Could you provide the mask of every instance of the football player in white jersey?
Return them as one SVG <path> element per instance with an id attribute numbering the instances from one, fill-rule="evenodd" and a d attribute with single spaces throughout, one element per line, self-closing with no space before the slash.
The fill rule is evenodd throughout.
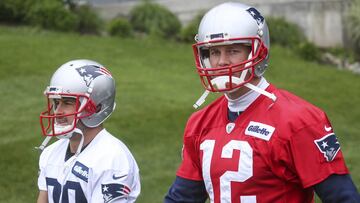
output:
<path id="1" fill-rule="evenodd" d="M 110 72 L 103 66 L 95 61 L 85 60 L 74 60 L 61 65 L 53 75 L 50 82 L 44 93 L 48 100 L 47 109 L 39 115 L 42 131 L 46 138 L 39 148 L 42 152 L 39 161 L 39 168 L 38 187 L 40 191 L 37 203 L 98 203 L 102 202 L 107 203 L 134 202 L 140 193 L 140 183 L 139 170 L 136 162 L 130 151 L 120 140 L 113 136 L 103 127 L 103 123 L 111 114 L 115 108 L 115 82 Z M 60 139 L 45 148 L 52 136 Z"/>

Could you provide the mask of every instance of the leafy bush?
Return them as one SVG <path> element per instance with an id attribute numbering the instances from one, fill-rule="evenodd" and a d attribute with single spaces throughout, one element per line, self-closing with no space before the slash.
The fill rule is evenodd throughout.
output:
<path id="1" fill-rule="evenodd" d="M 307 41 L 301 42 L 303 43 L 298 44 L 295 50 L 303 59 L 310 61 L 315 61 L 319 62 L 321 59 L 321 50 L 312 43 Z"/>
<path id="2" fill-rule="evenodd" d="M 305 40 L 305 37 L 303 33 L 299 27 L 295 24 L 287 22 L 284 18 L 279 18 L 267 17 L 266 20 L 269 28 L 270 36 L 270 41 L 273 43 L 278 44 L 285 47 L 295 47 Z"/>
<path id="3" fill-rule="evenodd" d="M 356 54 L 353 50 L 347 49 L 343 47 L 331 47 L 323 50 L 323 52 L 327 52 L 341 59 L 342 60 L 346 60 L 351 63 L 355 63 L 356 61 Z"/>
<path id="4" fill-rule="evenodd" d="M 171 12 L 166 8 L 160 5 L 148 2 L 144 2 L 133 8 L 130 12 L 130 21 L 135 31 L 142 32 L 148 34 L 158 35 L 165 38 L 176 38 L 179 33 L 181 28 L 181 24 L 178 18 Z"/>
<path id="5" fill-rule="evenodd" d="M 304 59 L 306 60 L 319 62 L 321 59 L 321 50 L 313 43 L 308 41 L 302 31 L 297 25 L 293 23 L 287 22 L 285 18 L 281 18 L 267 17 L 266 20 L 269 28 L 270 36 L 270 42 L 276 44 L 293 49 L 297 53 Z"/>
<path id="6" fill-rule="evenodd" d="M 356 55 L 357 60 L 360 60 L 360 0 L 353 0 L 353 2 L 351 6 L 350 7 L 347 17 L 347 27 L 346 25 L 349 35 L 349 36 L 351 43 L 352 46 L 351 47 L 356 54 L 357 52 L 357 57 Z"/>
<path id="7" fill-rule="evenodd" d="M 204 14 L 198 14 L 188 25 L 181 30 L 181 32 L 180 37 L 181 41 L 188 42 L 194 42 L 194 38 L 195 36 L 198 32 L 198 27 Z"/>
<path id="8" fill-rule="evenodd" d="M 73 7 L 73 12 L 77 17 L 78 25 L 77 23 L 76 31 L 83 34 L 100 34 L 103 22 L 101 18 L 95 12 L 90 6 L 86 5 L 83 6 Z"/>
<path id="9" fill-rule="evenodd" d="M 28 24 L 37 26 L 48 29 L 63 31 L 76 31 L 82 33 L 87 33 L 96 34 L 100 33 L 102 22 L 96 13 L 88 6 L 78 6 L 71 0 L 0 0 L 0 22 L 16 24 Z"/>
<path id="10" fill-rule="evenodd" d="M 77 28 L 78 22 L 77 16 L 69 10 L 65 8 L 61 2 L 57 1 L 45 1 L 39 2 L 32 6 L 27 16 L 27 17 L 31 24 L 42 27 L 48 29 L 63 31 L 73 31 Z"/>
<path id="11" fill-rule="evenodd" d="M 4 23 L 21 24 L 25 23 L 26 17 L 26 15 L 34 1 L 35 0 L 0 0 L 0 22 Z"/>
<path id="12" fill-rule="evenodd" d="M 133 36 L 133 32 L 132 27 L 130 23 L 127 19 L 118 17 L 111 20 L 108 25 L 108 31 L 109 35 L 113 36 L 126 37 L 131 37 Z"/>

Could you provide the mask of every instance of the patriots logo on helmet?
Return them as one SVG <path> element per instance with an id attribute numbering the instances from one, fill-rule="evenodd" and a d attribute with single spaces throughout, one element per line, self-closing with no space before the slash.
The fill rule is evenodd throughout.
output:
<path id="1" fill-rule="evenodd" d="M 106 69 L 102 67 L 92 66 L 85 66 L 77 68 L 76 69 L 79 74 L 83 79 L 88 87 L 95 78 L 101 75 L 109 75 L 111 76 L 110 72 Z"/>
<path id="2" fill-rule="evenodd" d="M 249 12 L 249 13 L 256 21 L 258 25 L 263 24 L 264 20 L 264 18 L 259 11 L 252 7 L 248 9 L 247 8 L 247 12 Z"/>
<path id="3" fill-rule="evenodd" d="M 116 184 L 112 183 L 114 184 L 103 184 L 101 185 L 103 197 L 105 203 L 111 202 L 113 200 L 128 196 L 131 190 L 130 189 L 130 188 L 125 185 L 121 184 Z"/>
<path id="4" fill-rule="evenodd" d="M 320 151 L 324 156 L 327 162 L 331 162 L 333 160 L 340 149 L 340 145 L 334 133 L 330 134 L 329 134 L 317 140 L 313 140 Z"/>

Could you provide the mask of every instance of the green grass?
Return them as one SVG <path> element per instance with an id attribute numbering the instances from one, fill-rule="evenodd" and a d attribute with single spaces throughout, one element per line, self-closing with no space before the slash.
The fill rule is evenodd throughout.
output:
<path id="1" fill-rule="evenodd" d="M 181 44 L 151 38 L 143 39 L 124 39 L 105 37 L 83 36 L 50 32 L 27 28 L 0 27 L 0 104 L 1 108 L 0 125 L 1 138 L 0 143 L 0 202 L 9 203 L 35 202 L 38 193 L 37 184 L 38 154 L 33 148 L 41 143 L 43 138 L 40 136 L 39 113 L 45 106 L 45 99 L 42 94 L 54 70 L 63 63 L 71 59 L 84 58 L 96 60 L 108 67 L 115 77 L 117 85 L 117 109 L 106 123 L 106 128 L 126 143 L 137 160 L 141 171 L 142 193 L 137 202 L 152 203 L 161 202 L 175 176 L 175 172 L 180 162 L 183 129 L 189 115 L 193 112 L 192 105 L 202 93 L 202 88 L 194 67 L 190 44 Z M 271 52 L 271 60 L 270 67 L 266 75 L 269 81 L 310 101 L 327 112 L 340 141 L 349 168 L 356 184 L 360 186 L 360 156 L 356 149 L 360 142 L 357 138 L 360 131 L 358 121 L 360 114 L 359 76 L 329 67 L 303 61 L 288 50 L 273 46 Z M 209 98 L 206 103 L 212 102 Z"/>

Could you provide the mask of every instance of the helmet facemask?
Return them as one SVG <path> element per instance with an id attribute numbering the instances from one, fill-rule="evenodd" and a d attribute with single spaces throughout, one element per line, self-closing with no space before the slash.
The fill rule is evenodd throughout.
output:
<path id="1" fill-rule="evenodd" d="M 76 94 L 60 93 L 62 88 L 54 87 L 48 87 L 45 93 L 47 100 L 47 109 L 41 113 L 40 118 L 40 122 L 42 130 L 43 135 L 48 136 L 55 136 L 58 138 L 71 138 L 73 135 L 73 131 L 78 127 L 80 119 L 90 116 L 96 112 L 96 108 L 94 102 L 90 99 L 88 95 L 84 94 Z M 57 113 L 56 110 L 59 100 L 67 102 L 73 102 L 75 106 L 75 111 L 65 114 L 61 113 Z"/>

